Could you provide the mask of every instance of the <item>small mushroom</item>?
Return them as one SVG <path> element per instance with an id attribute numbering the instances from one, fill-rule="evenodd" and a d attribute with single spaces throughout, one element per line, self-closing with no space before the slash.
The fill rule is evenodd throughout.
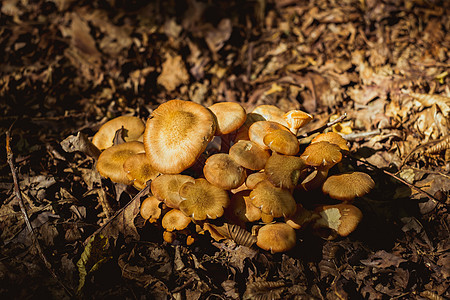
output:
<path id="1" fill-rule="evenodd" d="M 286 121 L 283 117 L 284 113 L 281 109 L 274 105 L 258 105 L 252 112 L 252 113 L 262 115 L 266 121 L 270 121 L 278 123 L 286 127 L 288 127 L 288 125 Z"/>
<path id="2" fill-rule="evenodd" d="M 320 218 L 316 220 L 313 226 L 316 232 L 322 237 L 326 239 L 334 239 L 337 234 L 344 237 L 347 236 L 356 229 L 363 216 L 361 211 L 355 206 L 350 204 L 340 203 L 342 204 L 330 205 L 326 205 L 320 206 L 316 208 L 315 212 L 319 214 Z M 326 228 L 332 231 L 331 232 L 327 232 Z"/>
<path id="3" fill-rule="evenodd" d="M 236 193 L 232 195 L 230 201 L 230 205 L 226 208 L 225 212 L 225 216 L 231 221 L 239 226 L 244 227 L 246 222 L 253 222 L 259 220 L 261 217 L 261 212 L 258 208 L 251 204 L 250 197 L 250 190 L 245 190 Z"/>
<path id="4" fill-rule="evenodd" d="M 301 204 L 297 204 L 297 206 L 295 214 L 286 219 L 286 224 L 297 230 L 304 228 L 306 226 L 320 217 L 319 216 L 318 214 L 308 210 L 304 208 Z"/>
<path id="5" fill-rule="evenodd" d="M 300 110 L 291 110 L 284 114 L 283 117 L 287 123 L 289 129 L 290 129 L 293 134 L 297 135 L 299 129 L 309 123 L 313 118 L 313 116 L 307 113 Z"/>
<path id="6" fill-rule="evenodd" d="M 254 142 L 264 149 L 269 149 L 269 148 L 264 142 L 264 138 L 267 134 L 276 130 L 284 130 L 290 133 L 289 129 L 286 127 L 276 122 L 270 121 L 259 121 L 254 123 L 250 126 L 249 131 L 250 132 L 248 132 L 250 140 Z"/>
<path id="7" fill-rule="evenodd" d="M 236 134 L 235 141 L 244 140 L 250 140 L 248 132 L 251 125 L 256 122 L 261 121 L 265 121 L 264 117 L 258 114 L 250 113 L 248 113 L 246 119 L 246 120 L 242 126 L 237 130 Z"/>
<path id="8" fill-rule="evenodd" d="M 192 166 L 211 140 L 216 130 L 216 121 L 214 115 L 210 110 L 195 102 L 178 100 L 172 100 L 162 104 L 152 112 L 151 116 L 147 122 L 144 134 L 144 143 L 147 156 L 150 162 L 155 169 L 162 173 L 169 174 L 176 174 L 181 172 Z"/>
<path id="9" fill-rule="evenodd" d="M 191 222 L 191 218 L 188 217 L 178 209 L 172 209 L 169 211 L 163 216 L 162 221 L 162 227 L 168 231 L 170 232 L 175 230 L 179 231 L 185 229 Z"/>
<path id="10" fill-rule="evenodd" d="M 330 143 L 334 144 L 340 147 L 341 150 L 345 151 L 349 151 L 349 146 L 348 148 L 347 142 L 341 135 L 335 132 L 326 132 L 328 133 L 323 133 L 318 135 L 314 138 L 311 140 L 311 144 L 322 141 L 326 141 Z"/>
<path id="11" fill-rule="evenodd" d="M 328 169 L 326 168 L 317 168 L 312 171 L 301 183 L 301 187 L 306 191 L 310 191 L 315 189 L 319 187 L 323 184 L 326 179 L 328 175 Z"/>
<path id="12" fill-rule="evenodd" d="M 306 163 L 302 158 L 294 156 L 284 155 L 273 153 L 271 157 L 267 161 L 264 169 L 267 178 L 274 186 L 282 188 L 291 189 L 295 187 L 300 177 L 301 171 L 307 167 Z"/>
<path id="13" fill-rule="evenodd" d="M 263 169 L 267 160 L 270 156 L 269 152 L 263 149 L 255 143 L 251 141 L 244 140 L 240 140 L 230 148 L 229 153 L 232 159 L 240 165 L 248 169 L 253 170 L 259 170 Z"/>
<path id="14" fill-rule="evenodd" d="M 138 189 L 143 189 L 146 185 L 147 181 L 155 179 L 160 173 L 154 169 L 148 161 L 145 153 L 138 153 L 128 158 L 124 163 L 123 168 L 127 175 L 128 179 L 132 181 L 134 186 Z"/>
<path id="15" fill-rule="evenodd" d="M 229 154 L 223 153 L 219 153 L 209 157 L 206 161 L 203 171 L 205 178 L 212 184 L 223 189 L 227 190 L 234 189 L 240 186 L 244 183 L 246 177 L 246 173 L 245 168 L 238 164 L 231 158 Z"/>
<path id="16" fill-rule="evenodd" d="M 156 197 L 152 195 L 143 200 L 141 204 L 140 210 L 140 214 L 144 219 L 150 221 L 148 222 L 152 223 L 156 222 L 159 218 L 161 214 L 161 209 L 158 204 L 162 203 Z"/>
<path id="17" fill-rule="evenodd" d="M 216 130 L 215 135 L 223 135 L 228 134 L 240 128 L 244 123 L 247 117 L 245 109 L 237 102 L 219 102 L 221 103 L 216 103 L 209 107 L 216 117 L 217 121 L 217 126 Z"/>
<path id="18" fill-rule="evenodd" d="M 248 176 L 245 183 L 248 189 L 254 189 L 255 186 L 260 182 L 267 179 L 267 175 L 265 174 L 264 170 L 262 170 L 259 172 L 253 173 L 249 175 Z"/>
<path id="19" fill-rule="evenodd" d="M 352 201 L 356 197 L 360 197 L 370 192 L 370 190 L 376 185 L 372 179 L 368 174 L 361 172 L 353 172 L 349 173 L 334 175 L 327 178 L 322 187 L 322 191 L 326 194 L 328 194 L 331 198 L 343 201 Z"/>
<path id="20" fill-rule="evenodd" d="M 308 165 L 318 167 L 329 169 L 342 160 L 342 154 L 338 145 L 333 144 L 326 141 L 321 141 L 315 143 L 308 146 L 300 157 L 305 160 Z"/>
<path id="21" fill-rule="evenodd" d="M 264 136 L 263 141 L 265 145 L 269 147 L 273 151 L 283 154 L 288 155 L 296 155 L 299 151 L 299 143 L 296 136 L 290 132 L 285 130 L 275 130 L 270 132 Z"/>
<path id="22" fill-rule="evenodd" d="M 125 129 L 124 136 L 124 140 L 127 142 L 132 141 L 136 141 L 141 136 L 144 131 L 145 127 L 144 122 L 140 118 L 132 116 L 120 116 L 109 121 L 102 125 L 98 131 L 93 137 L 92 142 L 98 149 L 103 150 L 108 148 L 113 145 L 113 141 L 117 131 L 123 127 Z"/>
<path id="23" fill-rule="evenodd" d="M 187 182 L 194 182 L 194 178 L 186 175 L 176 174 L 165 174 L 158 177 L 151 182 L 151 191 L 159 200 L 164 202 L 168 207 L 173 208 L 179 209 L 180 202 L 183 201 L 179 195 L 179 191 L 182 185 Z"/>
<path id="24" fill-rule="evenodd" d="M 99 173 L 104 177 L 110 178 L 113 182 L 126 184 L 130 186 L 133 182 L 132 180 L 128 179 L 127 174 L 123 168 L 125 161 L 130 157 L 136 154 L 144 152 L 144 146 L 141 142 L 133 141 L 112 146 L 104 150 L 99 157 L 97 163 L 96 167 Z"/>
<path id="25" fill-rule="evenodd" d="M 285 223 L 274 223 L 265 225 L 259 229 L 257 237 L 257 246 L 272 253 L 276 253 L 289 251 L 295 246 L 296 242 L 296 234 L 294 229 Z"/>
<path id="26" fill-rule="evenodd" d="M 265 214 L 271 215 L 275 218 L 282 217 L 287 217 L 295 213 L 296 208 L 296 204 L 294 198 L 288 190 L 276 187 L 268 181 L 265 180 L 258 183 L 255 188 L 251 191 L 250 197 L 252 204 L 261 210 Z"/>
<path id="27" fill-rule="evenodd" d="M 229 205 L 230 200 L 226 191 L 209 183 L 206 179 L 200 178 L 192 182 L 187 182 L 181 186 L 179 193 L 183 200 L 180 204 L 180 210 L 186 215 L 196 220 L 215 219 L 222 216 L 225 208 Z"/>

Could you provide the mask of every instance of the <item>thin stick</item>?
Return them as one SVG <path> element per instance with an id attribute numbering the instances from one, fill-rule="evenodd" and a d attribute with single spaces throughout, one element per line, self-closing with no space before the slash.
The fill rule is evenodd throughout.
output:
<path id="1" fill-rule="evenodd" d="M 304 138 L 309 136 L 318 132 L 320 132 L 327 128 L 332 126 L 342 121 L 346 118 L 347 114 L 345 112 L 344 114 L 336 119 L 336 120 L 329 122 L 322 126 L 309 132 L 299 136 L 296 137 L 300 138 Z"/>
<path id="2" fill-rule="evenodd" d="M 436 201 L 434 202 L 440 203 L 447 207 L 448 205 L 444 202 L 441 201 L 429 193 L 412 184 L 409 183 L 400 177 L 396 175 L 378 167 L 368 162 L 352 156 L 348 155 L 346 156 L 357 161 L 378 171 L 380 171 L 389 176 L 404 184 L 418 192 L 425 195 L 426 196 L 431 200 Z"/>
<path id="3" fill-rule="evenodd" d="M 64 289 L 71 298 L 73 294 L 70 289 L 63 284 L 54 271 L 50 263 L 46 258 L 40 245 L 28 216 L 21 193 L 20 188 L 18 182 L 18 178 L 15 166 L 14 165 L 14 156 L 10 145 L 11 137 L 10 133 L 14 123 L 13 123 L 6 133 L 6 142 L 7 160 L 10 167 L 13 179 L 14 185 L 14 191 L 19 203 L 20 208 L 27 227 L 31 235 L 32 239 L 32 243 L 35 247 L 41 259 L 46 267 L 50 273 Z"/>

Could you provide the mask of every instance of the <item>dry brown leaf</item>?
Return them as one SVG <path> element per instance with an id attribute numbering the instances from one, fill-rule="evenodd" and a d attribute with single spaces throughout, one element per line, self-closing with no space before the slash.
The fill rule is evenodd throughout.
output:
<path id="1" fill-rule="evenodd" d="M 385 268 L 394 267 L 398 268 L 401 263 L 406 262 L 408 261 L 398 256 L 391 253 L 389 253 L 384 250 L 380 250 L 375 253 L 371 255 L 368 259 L 361 260 L 361 263 L 367 266 L 385 269 Z"/>
<path id="2" fill-rule="evenodd" d="M 167 52 L 165 56 L 166 59 L 162 66 L 162 73 L 158 76 L 157 80 L 158 84 L 164 86 L 166 90 L 170 92 L 176 89 L 179 85 L 188 83 L 189 76 L 184 63 L 182 59 L 181 55 L 173 56 Z"/>

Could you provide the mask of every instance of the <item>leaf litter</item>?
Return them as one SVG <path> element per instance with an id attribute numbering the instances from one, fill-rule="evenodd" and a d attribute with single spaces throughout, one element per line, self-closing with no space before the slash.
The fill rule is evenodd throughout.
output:
<path id="1" fill-rule="evenodd" d="M 130 297 L 205 299 L 212 297 L 231 299 L 344 298 L 389 299 L 443 299 L 449 297 L 449 219 L 448 215 L 450 176 L 449 121 L 449 84 L 450 12 L 444 1 L 364 1 L 348 0 L 211 2 L 196 0 L 171 4 L 159 1 L 151 3 L 133 2 L 130 7 L 121 2 L 94 4 L 69 1 L 35 1 L 26 6 L 19 1 L 8 0 L 2 3 L 0 102 L 2 132 L 12 126 L 12 148 L 21 191 L 34 231 L 54 272 L 70 289 L 66 293 L 38 260 L 16 198 L 8 165 L 3 162 L 0 176 L 1 280 L 0 295 L 3 299 L 44 295 L 64 300 L 81 287 L 85 298 Z M 350 136 L 352 155 L 376 166 L 372 168 L 357 161 L 348 162 L 351 168 L 368 168 L 378 186 L 358 204 L 365 217 L 356 231 L 349 237 L 325 242 L 306 230 L 297 234 L 298 246 L 285 254 L 272 254 L 223 241 L 212 243 L 207 235 L 200 235 L 192 246 L 185 246 L 186 236 L 180 235 L 173 244 L 163 243 L 161 225 L 145 223 L 138 212 L 141 199 L 136 190 L 118 186 L 96 175 L 94 165 L 97 154 L 89 145 L 89 139 L 102 123 L 116 116 L 131 114 L 146 119 L 158 104 L 173 98 L 189 99 L 207 106 L 220 101 L 239 101 L 248 111 L 259 104 L 274 104 L 283 110 L 302 109 L 315 116 L 300 134 L 314 130 L 346 112 L 348 118 L 332 129 Z M 83 242 L 91 238 L 108 243 L 108 251 L 94 259 Z M 431 198 L 381 171 L 385 170 L 428 193 Z M 6 157 L 5 142 L 0 140 L 0 157 Z M 110 223 L 100 236 L 94 232 Z M 97 269 L 91 267 L 106 257 Z M 97 246 L 91 250 L 101 252 L 103 247 Z"/>

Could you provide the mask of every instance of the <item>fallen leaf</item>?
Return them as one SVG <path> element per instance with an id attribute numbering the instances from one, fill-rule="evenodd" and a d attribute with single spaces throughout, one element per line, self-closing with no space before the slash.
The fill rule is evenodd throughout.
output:
<path id="1" fill-rule="evenodd" d="M 162 66 L 162 73 L 158 76 L 157 80 L 158 84 L 162 85 L 166 90 L 170 92 L 175 90 L 179 85 L 188 83 L 189 76 L 184 63 L 182 59 L 181 55 L 173 56 L 167 52 L 165 56 L 166 59 Z"/>
<path id="2" fill-rule="evenodd" d="M 365 265 L 368 266 L 372 267 L 386 269 L 384 268 L 394 267 L 398 268 L 400 264 L 407 261 L 407 260 L 404 259 L 391 253 L 389 253 L 384 250 L 380 250 L 373 254 L 367 259 L 361 260 L 360 262 Z"/>

